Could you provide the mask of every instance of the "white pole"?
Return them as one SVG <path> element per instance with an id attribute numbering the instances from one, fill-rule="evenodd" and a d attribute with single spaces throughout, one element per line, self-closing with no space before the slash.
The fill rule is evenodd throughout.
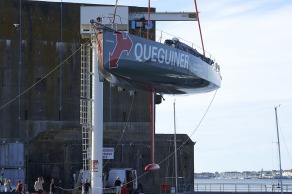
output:
<path id="1" fill-rule="evenodd" d="M 92 66 L 93 71 L 92 84 L 92 96 L 93 100 L 92 109 L 92 113 L 93 117 L 92 122 L 93 126 L 92 127 L 92 148 L 91 146 L 92 151 L 91 178 L 91 188 L 93 194 L 102 194 L 102 165 L 103 167 L 102 161 L 103 133 L 103 82 L 100 81 L 99 77 L 98 66 L 97 43 L 97 38 L 94 34 L 91 41 L 92 45 L 92 62 L 93 68 Z"/>
<path id="2" fill-rule="evenodd" d="M 174 109 L 174 147 L 175 161 L 174 165 L 175 163 L 175 192 L 178 192 L 178 176 L 177 161 L 177 147 L 176 132 L 176 119 L 175 104 L 175 98 L 173 103 Z"/>
<path id="3" fill-rule="evenodd" d="M 279 135 L 278 124 L 277 109 L 280 105 L 276 107 L 275 108 L 276 124 L 277 133 L 278 145 L 279 162 L 280 174 L 281 191 L 281 194 L 283 194 L 283 189 L 282 178 L 282 174 L 281 159 L 280 144 Z"/>

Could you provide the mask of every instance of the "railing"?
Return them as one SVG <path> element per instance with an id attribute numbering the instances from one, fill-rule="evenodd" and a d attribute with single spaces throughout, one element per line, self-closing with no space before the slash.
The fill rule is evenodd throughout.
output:
<path id="1" fill-rule="evenodd" d="M 200 53 L 202 54 L 203 52 L 202 48 L 196 44 L 193 43 L 182 38 L 178 36 L 173 35 L 169 33 L 162 31 L 158 29 L 156 29 L 156 41 L 162 43 L 164 43 L 165 40 L 174 38 L 174 37 L 179 39 L 179 41 L 195 49 Z M 218 74 L 221 78 L 220 70 L 220 67 L 213 56 L 209 53 L 210 52 L 205 51 L 205 57 L 210 58 L 213 62 L 212 67 Z"/>
<path id="2" fill-rule="evenodd" d="M 167 32 L 161 31 L 163 30 L 156 29 L 155 34 L 150 34 L 150 38 L 154 37 L 155 35 L 156 39 L 156 42 L 164 43 L 165 40 L 169 39 L 176 38 L 181 42 L 195 49 L 200 53 L 202 54 L 203 53 L 203 49 L 197 44 L 196 44 L 184 39 L 183 38 L 176 35 L 171 34 Z M 211 65 L 212 67 L 219 75 L 221 77 L 220 71 L 220 67 L 215 59 L 209 52 L 205 50 L 205 57 L 210 58 L 214 63 Z M 146 37 L 146 31 L 140 30 L 135 34 L 133 35 Z"/>
<path id="3" fill-rule="evenodd" d="M 251 183 L 195 183 L 194 187 L 194 191 L 213 192 L 281 192 L 281 188 L 279 184 L 269 184 Z M 283 192 L 292 192 L 292 184 L 283 184 Z"/>

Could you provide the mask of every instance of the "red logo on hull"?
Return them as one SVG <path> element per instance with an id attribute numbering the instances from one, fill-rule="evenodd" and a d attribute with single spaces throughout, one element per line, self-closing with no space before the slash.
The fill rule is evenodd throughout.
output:
<path id="1" fill-rule="evenodd" d="M 128 56 L 132 47 L 133 43 L 128 34 L 126 33 L 113 32 L 116 37 L 116 45 L 113 51 L 113 53 L 109 53 L 109 68 L 117 68 L 118 66 L 118 61 L 122 53 L 125 51 L 127 52 L 127 54 Z"/>

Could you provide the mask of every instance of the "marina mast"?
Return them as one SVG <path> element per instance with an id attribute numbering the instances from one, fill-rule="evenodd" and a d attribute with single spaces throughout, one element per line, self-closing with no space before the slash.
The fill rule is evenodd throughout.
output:
<path id="1" fill-rule="evenodd" d="M 279 105 L 273 108 L 275 109 L 276 125 L 277 132 L 278 148 L 279 160 L 280 176 L 281 190 L 281 194 L 283 194 L 283 187 L 282 178 L 282 174 L 281 159 L 280 144 L 279 136 L 278 121 L 277 112 L 277 108 L 281 106 Z"/>

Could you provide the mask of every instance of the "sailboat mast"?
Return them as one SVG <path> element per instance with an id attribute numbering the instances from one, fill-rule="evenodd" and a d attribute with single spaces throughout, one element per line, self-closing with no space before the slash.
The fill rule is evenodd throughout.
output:
<path id="1" fill-rule="evenodd" d="M 280 144 L 279 135 L 278 122 L 277 109 L 280 105 L 276 107 L 275 108 L 276 124 L 277 134 L 278 146 L 279 162 L 280 174 L 281 190 L 281 194 L 283 194 L 283 189 L 282 176 L 282 172 L 281 161 L 281 157 Z"/>
<path id="2" fill-rule="evenodd" d="M 176 120 L 175 105 L 175 99 L 173 104 L 174 106 L 174 147 L 175 163 L 175 192 L 178 192 L 178 176 L 177 161 L 177 147 L 176 132 Z"/>

